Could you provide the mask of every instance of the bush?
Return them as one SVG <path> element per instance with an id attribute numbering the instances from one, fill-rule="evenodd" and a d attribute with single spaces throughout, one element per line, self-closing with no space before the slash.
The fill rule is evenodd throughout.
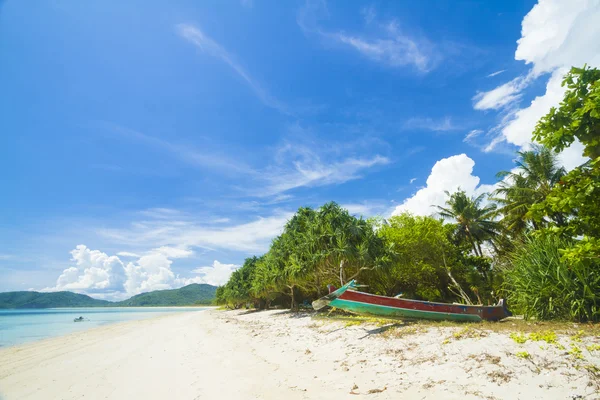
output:
<path id="1" fill-rule="evenodd" d="M 596 263 L 581 263 L 569 264 L 561 255 L 561 249 L 570 249 L 574 243 L 549 234 L 542 236 L 529 237 L 521 245 L 517 246 L 511 257 L 512 267 L 506 271 L 505 282 L 505 287 L 508 293 L 509 303 L 515 311 L 524 313 L 525 318 L 535 318 L 540 320 L 557 319 L 568 319 L 578 321 L 600 321 L 600 266 Z"/>

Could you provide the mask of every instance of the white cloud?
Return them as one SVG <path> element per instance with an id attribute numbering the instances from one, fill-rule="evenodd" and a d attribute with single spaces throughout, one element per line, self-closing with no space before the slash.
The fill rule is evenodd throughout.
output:
<path id="1" fill-rule="evenodd" d="M 172 258 L 185 258 L 190 256 L 194 254 L 194 252 L 188 249 L 183 248 L 179 248 L 167 246 L 161 246 L 152 250 L 151 253 L 164 255 L 165 257 Z"/>
<path id="2" fill-rule="evenodd" d="M 191 24 L 182 23 L 175 26 L 178 34 L 196 46 L 201 51 L 209 55 L 219 59 L 225 63 L 239 76 L 240 76 L 262 102 L 269 107 L 273 108 L 285 114 L 289 114 L 286 106 L 282 104 L 279 100 L 270 95 L 241 65 L 235 58 L 235 57 L 214 40 L 202 32 L 199 27 Z"/>
<path id="3" fill-rule="evenodd" d="M 190 256 L 191 251 L 164 246 L 152 250 L 136 260 L 125 264 L 116 256 L 109 256 L 105 253 L 98 250 L 92 250 L 83 245 L 79 245 L 71 252 L 73 265 L 65 269 L 58 278 L 55 286 L 43 289 L 45 291 L 53 291 L 66 290 L 93 295 L 94 297 L 115 300 L 123 299 L 141 293 L 156 290 L 177 288 L 195 282 L 213 284 L 222 284 L 237 266 L 232 264 L 222 264 L 215 260 L 212 267 L 203 267 L 193 271 L 202 275 L 191 278 L 182 278 L 174 274 L 171 268 L 172 258 L 180 258 Z"/>
<path id="4" fill-rule="evenodd" d="M 476 130 L 472 130 L 464 137 L 463 142 L 468 143 L 474 142 L 473 141 L 474 139 L 482 133 L 483 133 L 483 131 L 478 129 L 474 129 Z"/>
<path id="5" fill-rule="evenodd" d="M 500 70 L 495 72 L 494 72 L 487 75 L 486 77 L 488 77 L 488 78 L 496 76 L 506 71 L 507 70 Z"/>
<path id="6" fill-rule="evenodd" d="M 334 158 L 327 153 L 321 154 L 304 145 L 294 144 L 286 144 L 278 149 L 276 158 L 280 163 L 271 167 L 263 175 L 266 185 L 251 193 L 259 197 L 276 195 L 300 187 L 314 187 L 342 183 L 361 178 L 361 172 L 372 167 L 389 164 L 390 160 L 386 157 L 377 154 L 369 157 L 350 157 L 334 161 L 323 161 L 324 155 L 328 159 Z"/>
<path id="7" fill-rule="evenodd" d="M 78 245 L 75 249 L 71 251 L 72 261 L 76 264 L 64 270 L 57 280 L 55 287 L 47 290 L 66 290 L 83 291 L 88 293 L 101 292 L 122 292 L 126 278 L 123 262 L 116 256 L 110 256 L 98 250 L 90 250 L 84 245 Z"/>
<path id="8" fill-rule="evenodd" d="M 351 214 L 360 217 L 368 218 L 373 216 L 380 215 L 385 215 L 389 214 L 389 205 L 379 202 L 365 202 L 361 203 L 351 203 L 341 204 L 340 206 L 345 209 Z"/>
<path id="9" fill-rule="evenodd" d="M 430 118 L 424 118 L 414 117 L 407 120 L 403 125 L 403 129 L 425 130 L 438 131 L 449 131 L 459 129 L 452 121 L 451 117 L 447 117 L 438 120 Z"/>
<path id="10" fill-rule="evenodd" d="M 416 176 L 415 178 L 411 178 L 409 183 L 411 184 L 417 180 Z"/>
<path id="11" fill-rule="evenodd" d="M 600 1 L 596 0 L 540 0 L 524 18 L 522 24 L 522 36 L 518 41 L 518 45 L 515 55 L 515 60 L 523 60 L 528 64 L 532 64 L 534 73 L 539 74 L 552 71 L 557 68 L 575 66 L 581 66 L 586 63 L 597 66 L 600 60 L 600 40 Z"/>
<path id="12" fill-rule="evenodd" d="M 125 268 L 127 279 L 124 286 L 127 295 L 129 296 L 145 292 L 156 290 L 170 289 L 174 287 L 175 281 L 175 276 L 170 267 L 172 263 L 165 255 L 157 253 L 143 256 L 135 263 L 131 262 L 127 264 Z"/>
<path id="13" fill-rule="evenodd" d="M 529 107 L 516 111 L 508 121 L 502 130 L 502 138 L 509 143 L 516 145 L 520 147 L 524 147 L 531 143 L 532 137 L 532 133 L 539 119 L 549 111 L 551 107 L 559 104 L 563 97 L 565 90 L 561 85 L 563 75 L 566 73 L 566 69 L 558 69 L 552 75 L 547 84 L 545 94 L 537 97 L 532 101 Z"/>
<path id="14" fill-rule="evenodd" d="M 477 93 L 473 98 L 475 103 L 474 108 L 478 110 L 499 109 L 507 106 L 521 99 L 521 92 L 529 83 L 532 78 L 528 75 L 524 77 L 518 77 L 490 91 Z"/>
<path id="15" fill-rule="evenodd" d="M 213 169 L 217 172 L 238 178 L 242 177 L 246 187 L 237 188 L 249 195 L 259 197 L 275 196 L 274 203 L 288 200 L 292 196 L 281 193 L 300 187 L 311 187 L 342 183 L 360 178 L 362 171 L 375 166 L 389 164 L 389 158 L 378 154 L 364 157 L 350 157 L 342 159 L 332 150 L 342 147 L 355 150 L 359 147 L 364 150 L 362 142 L 330 143 L 321 141 L 317 144 L 305 145 L 298 143 L 286 143 L 277 150 L 275 164 L 262 168 L 253 168 L 240 161 L 212 152 L 198 152 L 191 147 L 165 141 L 134 130 L 118 126 L 112 126 L 113 130 L 124 137 L 143 142 L 169 152 L 182 161 L 193 166 Z M 156 219 L 185 219 L 185 215 L 178 215 L 179 211 L 166 208 L 151 208 L 140 213 L 145 216 Z M 292 131 L 305 133 L 302 127 L 292 127 Z M 442 125 L 439 129 L 445 129 Z"/>
<path id="16" fill-rule="evenodd" d="M 240 267 L 239 265 L 222 263 L 215 259 L 212 266 L 205 266 L 194 269 L 192 272 L 198 274 L 199 276 L 185 280 L 185 284 L 196 283 L 205 283 L 217 286 L 225 284 L 228 280 L 232 273 Z"/>
<path id="17" fill-rule="evenodd" d="M 533 130 L 538 120 L 549 111 L 552 106 L 557 106 L 562 99 L 565 89 L 561 87 L 562 77 L 571 66 L 582 66 L 586 64 L 592 67 L 600 67 L 600 1 L 596 0 L 540 0 L 524 18 L 522 24 L 522 32 L 514 57 L 532 66 L 527 76 L 519 77 L 499 87 L 479 98 L 475 108 L 483 109 L 492 108 L 496 109 L 519 99 L 521 90 L 530 82 L 528 78 L 535 79 L 546 73 L 550 73 L 544 94 L 536 97 L 527 107 L 516 110 L 512 109 L 506 110 L 501 124 L 494 129 L 498 134 L 487 147 L 487 151 L 493 150 L 496 145 L 504 141 L 525 148 L 531 143 Z M 572 165 L 577 161 L 572 151 L 566 156 L 562 156 L 567 164 Z"/>
<path id="18" fill-rule="evenodd" d="M 174 158 L 182 162 L 195 167 L 204 168 L 225 174 L 246 175 L 252 175 L 254 170 L 239 160 L 234 160 L 216 150 L 207 150 L 201 151 L 188 144 L 187 145 L 167 141 L 156 137 L 150 136 L 138 131 L 121 126 L 115 125 L 110 125 L 111 131 L 117 134 L 122 138 L 144 144 L 153 147 L 171 155 Z M 160 216 L 163 218 L 173 218 L 172 214 L 173 210 L 166 208 L 155 208 L 144 211 L 150 215 Z"/>
<path id="19" fill-rule="evenodd" d="M 98 233 L 102 236 L 121 244 L 139 247 L 144 246 L 151 246 L 156 249 L 162 246 L 175 247 L 179 249 L 188 249 L 197 247 L 211 249 L 219 249 L 258 253 L 266 251 L 272 239 L 280 233 L 288 219 L 292 216 L 292 212 L 278 212 L 268 217 L 260 217 L 250 222 L 235 225 L 223 226 L 206 225 L 200 221 L 196 221 L 190 218 L 184 220 L 176 219 L 169 220 L 157 219 L 132 222 L 127 228 L 98 229 Z M 153 250 L 153 253 L 161 253 Z"/>
<path id="20" fill-rule="evenodd" d="M 371 5 L 367 7 L 363 7 L 361 10 L 361 14 L 362 14 L 366 24 L 368 24 L 372 23 L 375 19 L 377 15 L 376 14 L 375 6 Z"/>
<path id="21" fill-rule="evenodd" d="M 343 31 L 325 30 L 318 24 L 318 20 L 323 16 L 329 15 L 325 2 L 321 1 L 306 1 L 305 6 L 300 9 L 297 18 L 297 22 L 304 32 L 319 35 L 323 40 L 348 46 L 363 56 L 373 61 L 392 67 L 401 67 L 412 66 L 422 72 L 428 72 L 433 68 L 438 60 L 437 54 L 432 45 L 425 39 L 408 34 L 400 29 L 398 22 L 394 19 L 387 23 L 375 23 L 376 13 L 373 7 L 363 8 L 361 12 L 365 20 L 366 25 L 376 25 L 377 34 L 370 35 L 350 33 Z"/>
<path id="22" fill-rule="evenodd" d="M 559 154 L 559 160 L 566 170 L 569 171 L 576 167 L 577 167 L 586 162 L 589 159 L 583 155 L 584 147 L 577 139 L 571 146 Z"/>
<path id="23" fill-rule="evenodd" d="M 433 167 L 424 187 L 420 189 L 411 197 L 407 199 L 395 208 L 392 215 L 396 215 L 407 211 L 417 215 L 430 215 L 437 212 L 436 206 L 444 206 L 446 199 L 445 191 L 454 192 L 460 188 L 465 191 L 469 196 L 478 195 L 494 190 L 494 185 L 484 185 L 480 184 L 480 178 L 472 174 L 475 163 L 473 160 L 464 154 L 460 154 L 439 160 Z"/>
<path id="24" fill-rule="evenodd" d="M 139 254 L 125 251 L 120 251 L 122 252 L 117 252 L 117 256 L 125 257 L 129 257 L 138 258 L 141 256 Z"/>
<path id="25" fill-rule="evenodd" d="M 330 36 L 341 43 L 348 45 L 364 56 L 374 61 L 379 62 L 394 67 L 403 67 L 408 65 L 412 65 L 422 72 L 426 72 L 431 69 L 431 62 L 429 58 L 414 39 L 399 33 L 394 24 L 388 30 L 388 36 L 384 38 L 367 38 L 340 33 L 331 34 Z"/>

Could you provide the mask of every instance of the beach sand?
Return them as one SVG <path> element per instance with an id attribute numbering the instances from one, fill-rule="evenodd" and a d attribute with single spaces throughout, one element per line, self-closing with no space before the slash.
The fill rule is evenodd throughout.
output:
<path id="1" fill-rule="evenodd" d="M 3 400 L 24 399 L 342 399 L 350 398 L 379 399 L 600 399 L 598 392 L 600 358 L 599 337 L 572 338 L 565 336 L 559 338 L 560 346 L 540 341 L 515 342 L 506 332 L 483 331 L 468 327 L 429 327 L 421 325 L 359 325 L 311 318 L 311 314 L 280 311 L 252 312 L 211 310 L 165 316 L 146 320 L 125 322 L 65 336 L 0 350 L 0 396 Z M 577 357 L 572 347 L 582 350 Z"/>

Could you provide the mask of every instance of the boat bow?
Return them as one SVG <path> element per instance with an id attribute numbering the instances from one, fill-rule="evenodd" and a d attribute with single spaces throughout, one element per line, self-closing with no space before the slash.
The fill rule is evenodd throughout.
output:
<path id="1" fill-rule="evenodd" d="M 355 288 L 356 286 L 355 280 L 351 280 L 351 281 L 344 285 L 338 289 L 333 291 L 327 295 L 320 298 L 312 302 L 312 306 L 314 310 L 318 311 L 328 306 L 330 302 L 336 299 L 349 289 L 351 288 Z"/>

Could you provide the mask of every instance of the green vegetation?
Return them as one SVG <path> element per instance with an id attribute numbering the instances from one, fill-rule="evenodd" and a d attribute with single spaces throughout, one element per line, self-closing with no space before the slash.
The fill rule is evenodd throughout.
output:
<path id="1" fill-rule="evenodd" d="M 495 192 L 471 197 L 461 190 L 447 194 L 446 204 L 438 209 L 436 215 L 423 217 L 406 214 L 369 220 L 355 217 L 333 202 L 316 209 L 300 208 L 264 255 L 247 259 L 244 264 L 216 294 L 217 302 L 232 308 L 247 307 L 267 308 L 272 305 L 294 308 L 325 295 L 326 284 L 341 285 L 353 279 L 367 286 L 370 293 L 392 296 L 400 293 L 409 298 L 437 301 L 490 304 L 505 296 L 514 312 L 524 314 L 526 319 L 545 320 L 600 321 L 600 154 L 600 69 L 572 68 L 563 81 L 567 89 L 562 103 L 541 119 L 533 133 L 533 138 L 538 144 L 517 154 L 516 169 L 498 173 L 500 181 Z M 568 173 L 560 165 L 557 154 L 576 141 L 580 142 L 589 161 Z M 518 341 L 527 339 L 555 343 L 550 334 L 512 338 Z"/>
<path id="2" fill-rule="evenodd" d="M 130 299 L 115 303 L 115 305 L 122 306 L 174 306 L 197 305 L 207 305 L 212 303 L 215 297 L 216 287 L 208 284 L 191 284 L 178 289 L 161 290 L 144 293 L 131 297 Z"/>
<path id="3" fill-rule="evenodd" d="M 92 307 L 139 306 L 184 306 L 206 304 L 211 304 L 214 300 L 217 287 L 205 284 L 192 284 L 178 289 L 154 291 L 137 295 L 120 302 L 112 302 L 95 299 L 85 295 L 68 292 L 53 292 L 43 293 L 31 291 L 12 292 L 0 293 L 0 309 L 19 308 L 17 309 L 34 308 Z"/>
<path id="4" fill-rule="evenodd" d="M 31 291 L 12 292 L 0 293 L 0 309 L 15 308 L 45 308 L 68 307 L 99 307 L 112 305 L 107 301 L 95 299 L 85 295 L 65 291 L 61 292 L 55 292 L 43 293 Z"/>

